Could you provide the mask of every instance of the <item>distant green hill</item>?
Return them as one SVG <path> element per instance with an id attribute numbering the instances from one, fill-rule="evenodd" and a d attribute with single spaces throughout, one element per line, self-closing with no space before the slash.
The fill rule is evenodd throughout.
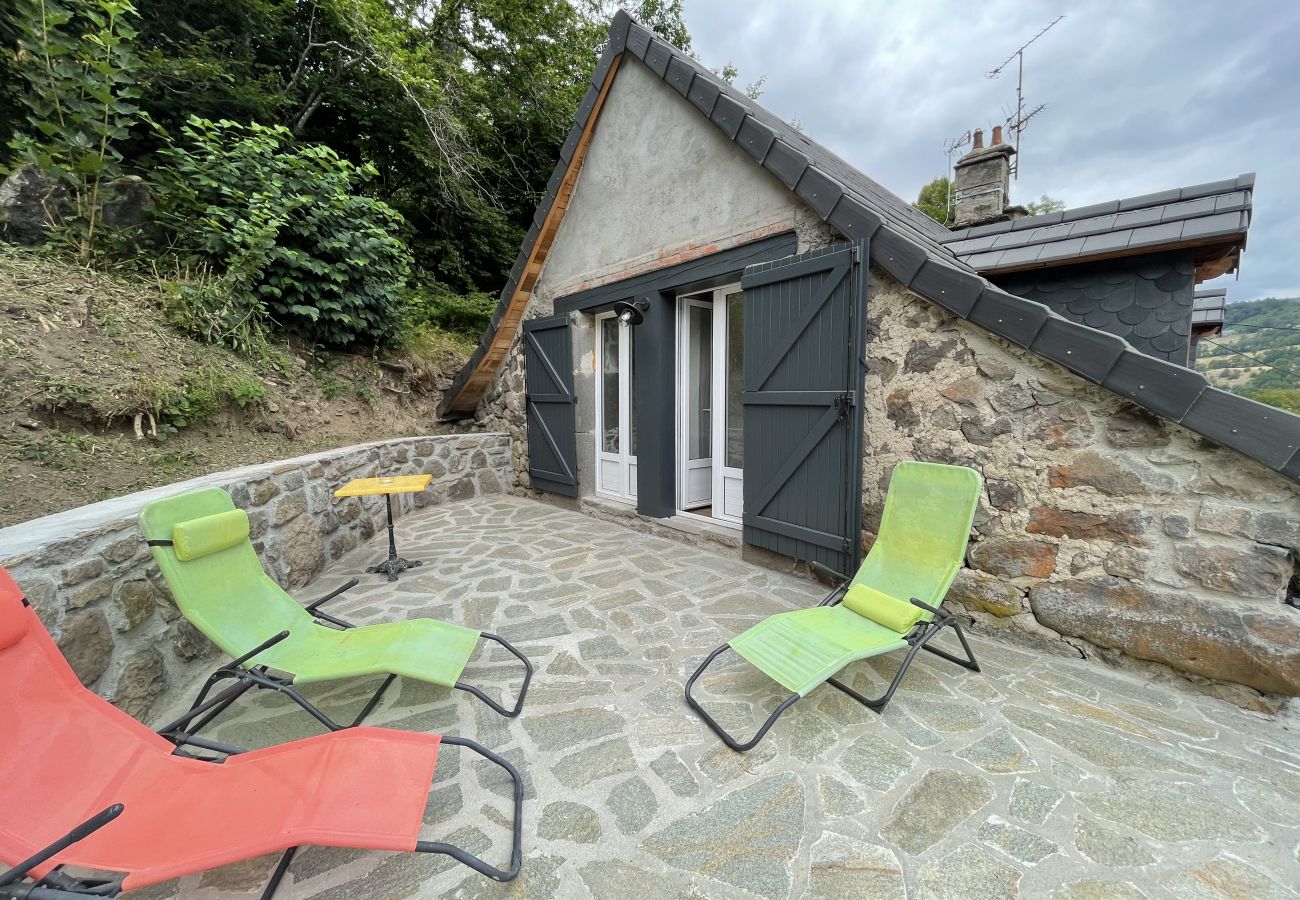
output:
<path id="1" fill-rule="evenodd" d="M 1300 297 L 1292 298 L 1273 298 L 1233 303 L 1227 305 L 1224 334 L 1201 341 L 1197 366 L 1216 386 L 1295 412 L 1300 412 Z"/>

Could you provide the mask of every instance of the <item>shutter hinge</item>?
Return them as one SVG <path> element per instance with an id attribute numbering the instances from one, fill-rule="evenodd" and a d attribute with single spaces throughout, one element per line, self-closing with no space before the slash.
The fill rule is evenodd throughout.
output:
<path id="1" fill-rule="evenodd" d="M 855 406 L 853 393 L 845 392 L 837 396 L 834 401 L 837 412 L 838 421 L 847 421 L 850 411 Z"/>
<path id="2" fill-rule="evenodd" d="M 850 246 L 851 260 L 855 263 L 860 262 L 860 246 L 857 242 Z"/>

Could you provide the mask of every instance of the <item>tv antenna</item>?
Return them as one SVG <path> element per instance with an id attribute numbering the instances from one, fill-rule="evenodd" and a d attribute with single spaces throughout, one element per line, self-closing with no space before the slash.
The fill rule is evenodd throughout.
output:
<path id="1" fill-rule="evenodd" d="M 973 137 L 971 130 L 967 130 L 958 136 L 944 141 L 944 152 L 948 159 L 948 186 L 945 212 L 945 216 L 951 216 L 953 208 L 954 183 L 953 172 L 954 157 L 960 154 L 967 145 L 971 144 Z"/>
<path id="2" fill-rule="evenodd" d="M 1046 109 L 1046 104 L 1041 104 L 1026 113 L 1024 105 L 1023 86 L 1024 62 L 1024 51 L 1066 17 L 1062 14 L 1054 20 L 1016 50 L 1000 65 L 986 73 L 987 78 L 994 79 L 1001 75 L 1013 61 L 1017 63 L 1018 76 L 1015 113 L 1007 116 L 1005 124 L 1014 135 L 1015 141 L 1016 157 L 1011 166 L 1011 175 L 1018 180 L 1018 173 L 1022 132 L 1031 119 Z"/>

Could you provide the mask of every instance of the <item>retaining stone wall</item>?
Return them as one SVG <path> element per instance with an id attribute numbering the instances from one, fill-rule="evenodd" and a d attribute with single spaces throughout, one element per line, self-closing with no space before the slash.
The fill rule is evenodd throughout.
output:
<path id="1" fill-rule="evenodd" d="M 402 438 L 338 449 L 287 460 L 217 473 L 0 529 L 0 564 L 12 573 L 82 682 L 141 720 L 170 686 L 194 680 L 200 665 L 216 656 L 216 650 L 179 612 L 137 528 L 137 512 L 147 502 L 202 487 L 217 486 L 229 491 L 236 505 L 248 511 L 254 545 L 269 574 L 289 591 L 304 587 L 331 562 L 387 527 L 383 497 L 334 499 L 331 491 L 350 479 L 378 475 L 433 474 L 428 491 L 394 497 L 394 516 L 424 507 L 502 491 L 511 479 L 510 437 L 498 432 Z"/>

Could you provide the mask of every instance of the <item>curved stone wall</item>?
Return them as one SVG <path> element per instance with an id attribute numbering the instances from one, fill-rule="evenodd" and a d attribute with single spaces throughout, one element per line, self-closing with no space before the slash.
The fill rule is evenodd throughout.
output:
<path id="1" fill-rule="evenodd" d="M 510 437 L 499 432 L 402 438 L 354 446 L 209 475 L 113 499 L 0 529 L 0 564 L 14 576 L 83 683 L 141 720 L 170 685 L 192 680 L 199 665 L 215 657 L 215 648 L 181 616 L 136 526 L 139 509 L 150 501 L 202 487 L 217 486 L 229 491 L 237 506 L 249 512 L 254 544 L 269 574 L 290 591 L 304 587 L 329 563 L 385 528 L 385 502 L 379 497 L 334 500 L 332 490 L 350 479 L 376 475 L 433 474 L 429 491 L 395 497 L 395 516 L 430 505 L 503 491 L 511 480 Z"/>

